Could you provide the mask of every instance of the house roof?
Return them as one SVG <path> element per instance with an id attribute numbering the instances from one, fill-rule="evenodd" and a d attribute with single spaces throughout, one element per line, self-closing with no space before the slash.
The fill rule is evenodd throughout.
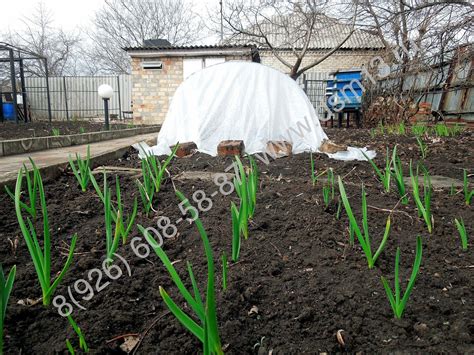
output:
<path id="1" fill-rule="evenodd" d="M 303 48 L 306 41 L 304 35 L 306 26 L 305 21 L 307 21 L 305 17 L 301 17 L 296 14 L 284 15 L 273 16 L 259 24 L 259 30 L 256 25 L 245 30 L 250 33 L 258 34 L 261 30 L 267 37 L 273 48 L 283 50 L 299 49 Z M 324 15 L 320 15 L 314 26 L 308 49 L 313 50 L 317 50 L 332 49 L 342 42 L 351 31 L 351 25 L 342 23 L 336 19 Z M 377 36 L 362 29 L 356 29 L 349 38 L 340 48 L 344 50 L 365 49 L 380 49 L 384 48 L 383 42 Z M 259 38 L 248 34 L 239 33 L 227 39 L 226 44 L 250 43 L 255 45 L 260 49 L 265 49 L 269 48 L 263 38 Z"/>
<path id="2" fill-rule="evenodd" d="M 173 57 L 187 57 L 210 56 L 248 56 L 252 58 L 252 61 L 258 61 L 260 60 L 258 52 L 255 45 L 244 44 L 242 45 L 232 45 L 200 45 L 178 46 L 144 46 L 123 48 L 131 57 L 140 58 L 150 58 Z"/>
<path id="3" fill-rule="evenodd" d="M 127 52 L 138 51 L 170 51 L 193 50 L 210 50 L 233 49 L 239 49 L 246 48 L 251 49 L 256 47 L 255 44 L 226 44 L 224 45 L 192 45 L 176 46 L 172 45 L 168 46 L 152 46 L 148 45 L 122 48 Z"/>

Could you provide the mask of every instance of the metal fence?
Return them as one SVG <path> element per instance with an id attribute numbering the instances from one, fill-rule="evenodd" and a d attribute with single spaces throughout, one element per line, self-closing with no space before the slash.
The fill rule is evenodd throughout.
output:
<path id="1" fill-rule="evenodd" d="M 461 119 L 468 122 L 474 122 L 474 46 L 462 46 L 453 52 L 452 57 L 448 60 L 434 64 L 428 67 L 413 73 L 409 71 L 405 74 L 400 74 L 400 67 L 391 72 L 387 79 L 379 81 L 377 89 L 381 92 L 381 96 L 385 92 L 392 92 L 394 87 L 399 91 L 399 96 L 412 96 L 415 102 L 427 102 L 431 104 L 431 109 L 439 113 L 444 119 Z"/>
<path id="2" fill-rule="evenodd" d="M 132 110 L 131 83 L 131 76 L 126 74 L 115 76 L 83 76 L 73 77 L 65 76 L 49 78 L 49 83 L 51 102 L 52 120 L 66 120 L 82 118 L 91 118 L 103 116 L 103 100 L 98 96 L 97 89 L 102 84 L 109 84 L 114 90 L 114 94 L 110 100 L 109 109 L 112 116 L 120 119 L 124 119 L 124 112 L 126 114 Z M 48 115 L 46 81 L 44 77 L 32 77 L 24 79 L 27 81 L 25 86 L 30 113 L 33 119 L 47 119 Z"/>
<path id="3" fill-rule="evenodd" d="M 329 76 L 329 72 L 309 72 L 304 74 L 298 78 L 298 83 L 302 88 L 305 92 L 320 118 L 325 116 L 326 111 L 327 113 L 326 102 L 326 81 Z"/>

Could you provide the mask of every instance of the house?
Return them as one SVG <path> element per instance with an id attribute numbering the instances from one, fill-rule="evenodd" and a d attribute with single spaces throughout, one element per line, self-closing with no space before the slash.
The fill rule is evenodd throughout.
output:
<path id="1" fill-rule="evenodd" d="M 133 111 L 133 120 L 138 123 L 147 124 L 158 124 L 163 122 L 167 113 L 170 101 L 180 83 L 189 76 L 195 72 L 209 66 L 231 60 L 259 61 L 258 53 L 254 45 L 227 45 L 221 46 L 217 45 L 197 46 L 174 46 L 165 40 L 151 40 L 144 42 L 144 46 L 125 48 L 131 58 L 132 91 Z"/>
<path id="2" fill-rule="evenodd" d="M 273 50 L 263 43 L 255 41 L 253 37 L 240 35 L 229 38 L 220 45 L 194 46 L 173 46 L 168 41 L 160 39 L 144 41 L 144 46 L 125 48 L 131 58 L 133 113 L 133 119 L 138 123 L 150 124 L 163 123 L 172 97 L 179 84 L 191 74 L 208 66 L 230 60 L 242 60 L 258 62 L 286 73 L 290 70 L 277 58 Z M 307 89 L 307 93 L 314 106 L 320 109 L 320 103 L 324 98 L 324 81 L 330 73 L 339 70 L 359 68 L 370 61 L 384 47 L 378 37 L 360 29 L 354 31 L 347 41 L 325 61 L 307 71 L 306 75 L 299 78 L 300 83 Z M 322 17 L 319 23 L 320 28 L 315 31 L 301 66 L 303 66 L 325 55 L 344 39 L 351 30 L 349 26 L 327 17 Z M 269 39 L 277 48 L 279 56 L 290 62 L 296 61 L 292 49 L 304 44 L 297 41 L 291 42 L 287 32 L 282 32 L 277 20 L 269 24 L 262 25 L 270 34 Z M 280 21 L 292 22 L 286 18 Z M 304 83 L 305 79 L 311 84 Z"/>

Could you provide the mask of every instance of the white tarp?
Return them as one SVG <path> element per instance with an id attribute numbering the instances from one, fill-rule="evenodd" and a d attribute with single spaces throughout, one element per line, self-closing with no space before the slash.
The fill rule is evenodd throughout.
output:
<path id="1" fill-rule="evenodd" d="M 217 145 L 224 140 L 244 140 L 245 152 L 251 154 L 265 152 L 268 141 L 287 141 L 293 144 L 293 153 L 300 153 L 306 151 L 317 151 L 323 140 L 327 139 L 314 109 L 306 95 L 296 82 L 287 75 L 266 66 L 256 63 L 231 61 L 206 68 L 193 74 L 179 86 L 173 98 L 165 120 L 158 135 L 158 144 L 146 150 L 156 155 L 170 154 L 170 147 L 178 142 L 195 142 L 199 151 L 213 156 L 217 155 Z M 339 159 L 365 159 L 357 150 L 345 152 Z"/>

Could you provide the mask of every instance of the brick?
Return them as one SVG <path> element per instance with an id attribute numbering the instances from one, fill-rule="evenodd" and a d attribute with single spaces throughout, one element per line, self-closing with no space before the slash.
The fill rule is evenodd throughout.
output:
<path id="1" fill-rule="evenodd" d="M 241 155 L 244 153 L 245 149 L 244 142 L 241 140 L 226 140 L 220 142 L 217 148 L 217 152 L 219 156 L 228 156 Z"/>
<path id="2" fill-rule="evenodd" d="M 186 157 L 192 155 L 197 149 L 197 145 L 193 142 L 186 142 L 184 143 L 179 143 L 179 147 L 176 152 L 176 156 L 180 158 Z M 170 146 L 170 149 L 172 150 L 176 147 L 174 146 Z"/>
<path id="3" fill-rule="evenodd" d="M 267 144 L 266 150 L 268 154 L 274 158 L 289 156 L 292 154 L 292 144 L 286 141 L 268 141 Z"/>

